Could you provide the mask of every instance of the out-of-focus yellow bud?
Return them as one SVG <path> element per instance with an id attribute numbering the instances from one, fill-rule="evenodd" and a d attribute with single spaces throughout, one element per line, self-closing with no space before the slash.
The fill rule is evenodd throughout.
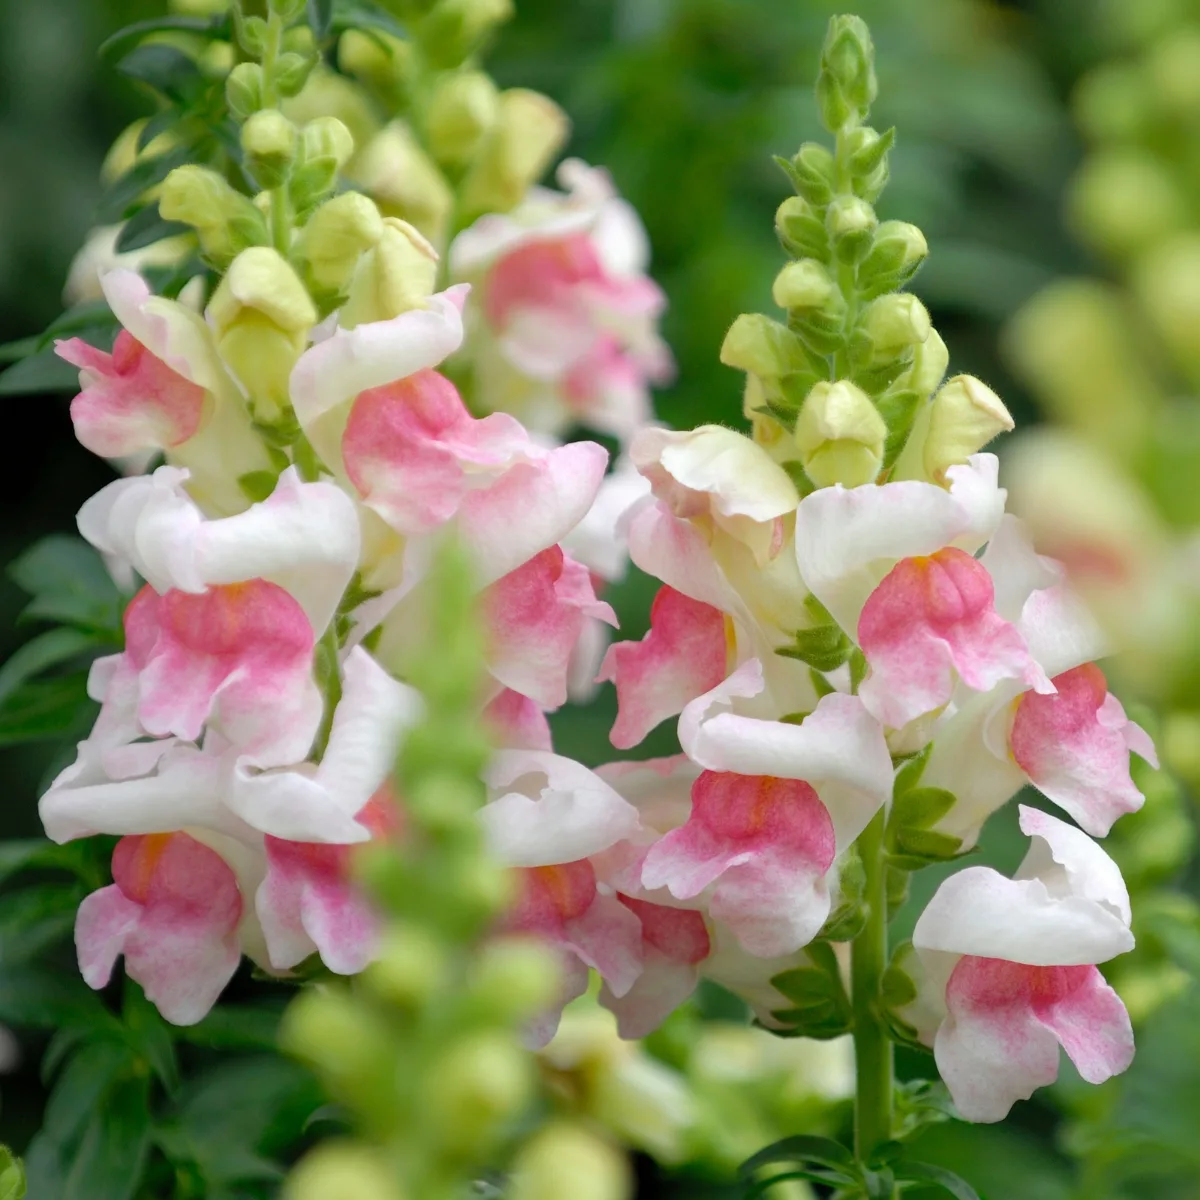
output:
<path id="1" fill-rule="evenodd" d="M 1077 124 L 1086 137 L 1095 142 L 1112 141 L 1130 141 L 1138 138 L 1149 120 L 1149 95 L 1144 76 L 1139 66 L 1132 63 L 1115 61 L 1102 64 L 1085 74 L 1077 85 L 1071 99 L 1073 113 Z"/>
<path id="2" fill-rule="evenodd" d="M 1138 253 L 1184 225 L 1188 218 L 1186 203 L 1169 176 L 1148 152 L 1134 147 L 1119 147 L 1096 152 L 1086 160 L 1071 183 L 1068 196 L 1068 215 L 1073 226 L 1082 238 L 1103 252 L 1121 259 Z"/>
<path id="3" fill-rule="evenodd" d="M 353 155 L 355 148 L 355 139 L 348 126 L 339 118 L 332 116 L 322 116 L 314 119 L 305 124 L 302 131 L 302 146 L 305 159 L 330 158 L 336 162 L 338 169 L 343 168 Z"/>
<path id="4" fill-rule="evenodd" d="M 443 945 L 430 931 L 413 924 L 393 924 L 384 934 L 377 957 L 363 972 L 362 982 L 381 998 L 407 1008 L 418 1008 L 437 992 L 446 978 L 447 962 Z"/>
<path id="5" fill-rule="evenodd" d="M 932 328 L 929 314 L 919 299 L 910 293 L 892 293 L 878 298 L 869 304 L 861 318 L 859 330 L 869 341 L 870 349 L 868 360 L 871 366 L 891 363 L 927 340 Z"/>
<path id="6" fill-rule="evenodd" d="M 158 134 L 145 146 L 139 150 L 137 144 L 147 121 L 143 118 L 132 123 L 120 133 L 110 147 L 101 166 L 100 177 L 103 184 L 110 185 L 133 166 L 139 158 L 156 156 L 171 148 L 177 142 L 177 136 L 171 129 Z"/>
<path id="7" fill-rule="evenodd" d="M 263 109 L 251 115 L 242 127 L 241 140 L 246 166 L 262 189 L 277 188 L 286 180 L 296 156 L 299 139 L 295 125 L 277 109 Z"/>
<path id="8" fill-rule="evenodd" d="M 761 314 L 743 314 L 738 316 L 726 335 L 720 351 L 720 361 L 727 366 L 748 372 L 763 378 L 776 378 L 793 372 L 809 370 L 812 363 L 800 339 L 784 325 Z"/>
<path id="9" fill-rule="evenodd" d="M 437 83 L 430 101 L 427 122 L 428 138 L 434 154 L 440 163 L 449 167 L 461 167 L 470 161 L 496 118 L 499 98 L 498 89 L 488 75 L 481 71 L 469 70 L 443 76 Z"/>
<path id="10" fill-rule="evenodd" d="M 503 1123 L 518 1115 L 533 1095 L 534 1080 L 532 1060 L 516 1043 L 511 1035 L 483 1031 L 459 1036 L 440 1059 L 432 1065 L 424 1090 L 423 1104 L 439 1139 L 446 1146 L 461 1152 L 475 1151 L 489 1143 Z"/>
<path id="11" fill-rule="evenodd" d="M 374 202 L 360 192 L 345 192 L 320 206 L 306 224 L 294 248 L 295 258 L 309 287 L 317 298 L 335 297 L 347 291 L 362 254 L 378 243 L 385 225 Z"/>
<path id="12" fill-rule="evenodd" d="M 395 1039 L 384 1021 L 342 987 L 329 987 L 304 991 L 287 1007 L 280 1027 L 280 1044 L 288 1052 L 318 1067 L 340 1089 L 345 1083 L 354 1089 L 388 1071 Z"/>
<path id="13" fill-rule="evenodd" d="M 566 141 L 569 131 L 569 121 L 561 108 L 547 97 L 526 89 L 510 89 L 501 93 L 497 102 L 495 119 L 463 184 L 462 202 L 468 218 L 486 212 L 504 212 L 514 207 L 524 196 L 529 187 L 540 178 Z"/>
<path id="14" fill-rule="evenodd" d="M 561 972 L 557 959 L 544 945 L 534 939 L 512 937 L 493 940 L 481 950 L 475 963 L 471 990 L 482 1006 L 498 1022 L 527 1020 L 551 1004 L 561 985 Z"/>
<path id="15" fill-rule="evenodd" d="M 230 109 L 235 116 L 244 120 L 262 107 L 263 75 L 261 66 L 257 63 L 243 62 L 235 65 L 228 74 L 226 81 L 226 98 Z"/>
<path id="16" fill-rule="evenodd" d="M 820 488 L 838 483 L 851 488 L 874 481 L 881 467 L 887 431 L 886 423 L 866 393 L 846 379 L 833 382 L 821 381 L 811 389 L 796 420 L 794 438 L 801 462 L 810 479 Z"/>
<path id="17" fill-rule="evenodd" d="M 381 124 L 363 90 L 355 81 L 328 69 L 318 66 L 310 76 L 304 88 L 296 97 L 285 100 L 280 109 L 301 128 L 322 118 L 337 118 L 349 129 L 355 147 L 362 147 L 379 131 Z"/>
<path id="18" fill-rule="evenodd" d="M 619 1200 L 628 1200 L 633 1194 L 633 1180 L 628 1163 L 624 1155 L 577 1124 L 559 1121 L 545 1127 L 519 1150 L 513 1165 L 511 1188 L 511 1200 Z"/>
<path id="19" fill-rule="evenodd" d="M 1182 22 L 1151 48 L 1144 60 L 1143 70 L 1153 95 L 1159 106 L 1173 116 L 1192 120 L 1200 109 L 1200 32 Z"/>
<path id="20" fill-rule="evenodd" d="M 413 47 L 409 42 L 382 31 L 372 30 L 369 35 L 361 30 L 351 29 L 343 33 L 338 44 L 338 63 L 343 71 L 368 84 L 382 95 L 390 108 L 402 107 L 411 87 L 416 68 Z"/>
<path id="21" fill-rule="evenodd" d="M 1040 401 L 1053 416 L 1085 430 L 1119 459 L 1137 452 L 1144 439 L 1146 427 L 1160 398 L 1129 333 L 1134 321 L 1123 294 L 1097 280 L 1057 280 L 1032 299 L 1013 319 L 1004 333 L 1003 347 L 1017 374 L 1036 392 Z"/>
<path id="22" fill-rule="evenodd" d="M 1180 367 L 1194 384 L 1200 384 L 1200 234 L 1188 232 L 1158 244 L 1135 266 L 1132 281 L 1135 294 Z"/>
<path id="23" fill-rule="evenodd" d="M 283 1200 L 406 1200 L 392 1171 L 378 1151 L 359 1143 L 331 1141 L 324 1143 L 312 1151 L 300 1162 L 286 1181 L 283 1191 Z"/>
<path id="24" fill-rule="evenodd" d="M 279 253 L 270 247 L 255 247 L 242 252 L 231 265 L 210 302 L 208 313 L 216 329 L 219 353 L 248 394 L 254 417 L 264 424 L 275 424 L 288 413 L 289 407 L 289 374 L 306 345 L 309 332 L 318 319 L 317 310 L 295 271 Z"/>
<path id="25" fill-rule="evenodd" d="M 1014 429 L 1013 419 L 996 393 L 976 378 L 968 375 L 957 375 L 948 381 L 936 394 L 930 407 L 928 428 L 923 449 L 923 466 L 928 479 L 941 483 L 948 467 L 964 463 L 1000 433 Z"/>
<path id="26" fill-rule="evenodd" d="M 803 259 L 786 264 L 775 280 L 771 291 L 776 304 L 785 309 L 801 309 L 820 308 L 830 301 L 837 289 L 835 284 L 823 264 L 813 259 Z"/>
<path id="27" fill-rule="evenodd" d="M 343 328 L 351 328 L 360 323 L 390 319 L 412 309 L 422 307 L 435 288 L 438 256 L 432 245 L 412 224 L 390 217 L 384 219 L 376 244 L 359 260 L 339 322 Z"/>
<path id="28" fill-rule="evenodd" d="M 269 241 L 266 222 L 261 212 L 250 199 L 238 192 L 213 170 L 189 163 L 172 171 L 163 182 L 159 200 L 159 211 L 164 219 L 185 223 L 195 228 L 206 257 L 219 269 L 227 267 L 238 254 L 251 247 L 261 246 Z"/>
<path id="29" fill-rule="evenodd" d="M 431 62 L 440 67 L 452 67 L 464 61 L 498 25 L 510 19 L 514 11 L 513 0 L 440 0 L 420 25 L 421 43 Z"/>
<path id="30" fill-rule="evenodd" d="M 438 244 L 442 239 L 453 198 L 450 187 L 436 166 L 417 143 L 410 130 L 400 122 L 394 122 L 373 138 L 354 159 L 348 170 L 353 180 L 374 198 L 385 215 L 395 216 L 410 222 L 432 241 Z"/>

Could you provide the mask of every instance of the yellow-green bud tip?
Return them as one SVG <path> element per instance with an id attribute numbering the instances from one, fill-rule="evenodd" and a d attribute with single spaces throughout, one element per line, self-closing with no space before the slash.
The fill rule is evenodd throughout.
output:
<path id="1" fill-rule="evenodd" d="M 794 439 L 806 472 L 815 484 L 824 487 L 838 483 L 851 487 L 872 482 L 880 471 L 887 432 L 886 423 L 866 393 L 848 380 L 820 382 L 811 389 L 797 418 Z"/>

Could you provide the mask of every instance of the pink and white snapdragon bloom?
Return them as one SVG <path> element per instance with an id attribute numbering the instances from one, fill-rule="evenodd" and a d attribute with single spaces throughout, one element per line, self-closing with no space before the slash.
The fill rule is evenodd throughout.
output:
<path id="1" fill-rule="evenodd" d="M 1002 1121 L 1013 1104 L 1056 1079 L 1061 1045 L 1086 1081 L 1098 1084 L 1129 1067 L 1135 1046 L 1126 1008 L 1095 965 L 1133 949 L 1128 894 L 1116 864 L 1088 835 L 1047 814 L 1021 805 L 1020 827 L 1033 841 L 1027 856 L 1011 881 L 988 867 L 971 867 L 945 880 L 919 919 L 913 937 L 920 991 L 917 999 L 900 1013 L 933 1048 L 938 1068 L 960 1113 L 969 1121 Z"/>
<path id="2" fill-rule="evenodd" d="M 559 167 L 558 178 L 566 193 L 537 187 L 511 213 L 486 215 L 457 236 L 449 252 L 453 277 L 474 283 L 478 291 L 467 314 L 470 318 L 469 355 L 474 367 L 476 399 L 485 410 L 514 412 L 533 432 L 559 436 L 577 422 L 624 440 L 651 417 L 649 386 L 668 381 L 674 370 L 670 353 L 656 331 L 666 298 L 646 273 L 650 246 L 634 209 L 616 195 L 607 172 L 570 159 Z"/>

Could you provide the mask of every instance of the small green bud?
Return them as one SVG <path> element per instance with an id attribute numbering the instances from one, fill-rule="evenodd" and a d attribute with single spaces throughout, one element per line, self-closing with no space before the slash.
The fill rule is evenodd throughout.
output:
<path id="1" fill-rule="evenodd" d="M 817 84 L 817 96 L 824 124 L 832 132 L 837 132 L 849 119 L 865 117 L 877 94 L 877 83 L 874 67 L 874 48 L 867 25 L 858 16 L 844 15 L 831 18 L 821 56 L 821 66 Z"/>
<path id="2" fill-rule="evenodd" d="M 295 159 L 299 140 L 296 127 L 277 109 L 262 109 L 248 118 L 241 131 L 241 143 L 247 168 L 262 189 L 278 188 L 287 178 Z"/>
<path id="3" fill-rule="evenodd" d="M 510 1193 L 511 1200 L 591 1200 L 627 1200 L 633 1193 L 633 1181 L 625 1154 L 597 1137 L 582 1126 L 564 1121 L 558 1121 L 542 1128 L 518 1153 L 513 1164 Z"/>
<path id="4" fill-rule="evenodd" d="M 233 115 L 243 121 L 262 107 L 262 88 L 263 78 L 261 66 L 256 63 L 243 62 L 234 66 L 226 80 L 226 100 Z"/>
<path id="5" fill-rule="evenodd" d="M 569 131 L 569 121 L 562 109 L 550 99 L 536 92 L 513 88 L 499 94 L 496 118 L 463 185 L 462 200 L 465 212 L 470 215 L 492 211 L 503 212 L 510 210 L 523 198 L 529 187 L 539 179 L 565 142 Z"/>
<path id="6" fill-rule="evenodd" d="M 377 1150 L 363 1144 L 346 1141 L 331 1141 L 323 1143 L 306 1155 L 289 1176 L 283 1188 L 283 1200 L 405 1200 L 395 1180 L 395 1174 Z"/>
<path id="7" fill-rule="evenodd" d="M 1142 70 L 1134 63 L 1110 61 L 1089 71 L 1078 83 L 1072 96 L 1072 108 L 1076 122 L 1085 136 L 1093 142 L 1138 141 L 1152 120 L 1150 96 Z"/>
<path id="8" fill-rule="evenodd" d="M 914 347 L 913 363 L 904 382 L 906 387 L 924 396 L 932 395 L 944 377 L 949 364 L 949 354 L 948 349 L 936 330 L 931 327 L 929 334 L 925 341 Z"/>
<path id="9" fill-rule="evenodd" d="M 430 1000 L 444 984 L 447 977 L 446 953 L 442 943 L 427 930 L 412 923 L 393 923 L 384 934 L 375 960 L 365 970 L 362 977 L 364 984 L 376 995 L 382 999 L 406 1008 L 418 1008 Z"/>
<path id="10" fill-rule="evenodd" d="M 850 131 L 846 136 L 850 170 L 856 193 L 865 199 L 873 201 L 880 195 L 886 186 L 889 176 L 888 156 L 895 139 L 895 130 L 891 129 L 882 134 L 867 126 L 860 126 Z"/>
<path id="11" fill-rule="evenodd" d="M 195 228 L 206 258 L 218 269 L 226 269 L 237 255 L 249 248 L 267 243 L 269 239 L 265 218 L 251 200 L 237 191 L 215 171 L 189 163 L 172 171 L 162 183 L 158 209 L 165 220 L 180 221 Z"/>
<path id="12" fill-rule="evenodd" d="M 826 225 L 838 256 L 843 262 L 858 262 L 865 258 L 873 244 L 873 237 L 878 225 L 878 218 L 871 204 L 859 197 L 851 195 L 838 195 L 829 205 L 826 215 Z"/>
<path id="13" fill-rule="evenodd" d="M 235 4 L 232 9 L 234 22 L 235 39 L 243 51 L 252 59 L 262 60 L 265 55 L 269 40 L 269 28 L 266 20 L 258 16 L 244 16 L 240 4 Z"/>
<path id="14" fill-rule="evenodd" d="M 806 473 L 819 488 L 837 483 L 852 487 L 872 482 L 880 471 L 888 429 L 885 422 L 866 393 L 848 380 L 821 381 L 812 388 L 798 416 L 793 437 Z"/>
<path id="15" fill-rule="evenodd" d="M 388 1056 L 393 1052 L 394 1036 L 383 1020 L 342 986 L 324 986 L 303 991 L 286 1010 L 280 1028 L 280 1044 L 288 1052 L 314 1065 L 341 1089 L 341 1085 L 376 1078 L 381 1068 L 386 1070 Z"/>
<path id="16" fill-rule="evenodd" d="M 273 75 L 274 86 L 279 95 L 289 98 L 298 95 L 307 82 L 317 61 L 316 56 L 287 51 L 277 59 Z"/>
<path id="17" fill-rule="evenodd" d="M 1138 261 L 1132 280 L 1134 292 L 1161 337 L 1179 365 L 1193 381 L 1200 381 L 1200 247 L 1200 233 L 1189 231 L 1164 240 Z"/>
<path id="18" fill-rule="evenodd" d="M 534 1084 L 532 1059 L 516 1044 L 514 1036 L 496 1032 L 463 1033 L 431 1067 L 424 1084 L 423 1105 L 434 1134 L 443 1145 L 456 1152 L 473 1154 L 492 1141 L 503 1124 L 519 1114 L 532 1097 Z"/>
<path id="19" fill-rule="evenodd" d="M 471 993 L 483 1012 L 499 1025 L 526 1021 L 551 1005 L 561 986 L 561 970 L 555 955 L 541 942 L 531 938 L 509 937 L 492 941 L 481 950 L 475 962 Z"/>
<path id="20" fill-rule="evenodd" d="M 270 11 L 276 14 L 285 26 L 297 20 L 305 10 L 306 0 L 269 0 Z"/>
<path id="21" fill-rule="evenodd" d="M 822 263 L 812 259 L 801 259 L 787 264 L 780 272 L 773 285 L 772 294 L 776 304 L 785 309 L 819 309 L 828 304 L 837 291 L 837 286 Z"/>
<path id="22" fill-rule="evenodd" d="M 823 218 L 819 216 L 805 199 L 798 195 L 786 198 L 778 207 L 775 219 L 775 228 L 782 246 L 790 255 L 826 260 L 829 253 L 829 239 Z"/>
<path id="23" fill-rule="evenodd" d="M 808 371 L 813 365 L 809 354 L 796 334 L 780 323 L 760 314 L 742 314 L 736 319 L 726 335 L 720 351 L 720 361 L 727 366 L 751 373 L 762 378 L 778 378 L 794 372 Z"/>
<path id="24" fill-rule="evenodd" d="M 899 221 L 885 221 L 878 226 L 868 252 L 858 268 L 857 279 L 860 291 L 866 299 L 873 298 L 901 287 L 913 277 L 928 255 L 928 245 L 920 229 L 914 225 Z"/>
<path id="25" fill-rule="evenodd" d="M 512 0 L 440 0 L 418 28 L 418 38 L 426 55 L 435 66 L 446 68 L 460 64 L 475 51 L 494 28 L 510 19 L 514 11 Z"/>
<path id="26" fill-rule="evenodd" d="M 1146 57 L 1144 67 L 1145 75 L 1159 108 L 1176 117 L 1190 122 L 1200 107 L 1200 32 L 1182 23 L 1152 47 Z"/>
<path id="27" fill-rule="evenodd" d="M 928 312 L 917 297 L 909 293 L 892 293 L 876 298 L 865 310 L 860 320 L 859 328 L 870 348 L 867 358 L 868 365 L 877 366 L 897 360 L 928 339 L 932 326 Z"/>
<path id="28" fill-rule="evenodd" d="M 925 471 L 931 480 L 941 483 L 948 468 L 965 462 L 999 434 L 1013 430 L 1014 422 L 1006 407 L 994 391 L 973 376 L 957 375 L 946 382 L 933 398 L 923 455 Z"/>
<path id="29" fill-rule="evenodd" d="M 427 122 L 428 137 L 435 157 L 444 165 L 461 167 L 470 161 L 496 118 L 500 94 L 490 77 L 482 71 L 472 70 L 445 75 L 438 81 L 430 101 Z"/>
<path id="30" fill-rule="evenodd" d="M 321 205 L 310 218 L 301 233 L 294 249 L 295 260 L 301 264 L 304 279 L 314 294 L 326 297 L 337 297 L 348 289 L 362 255 L 376 244 L 382 235 L 384 224 L 376 206 L 367 196 L 357 192 L 344 192 Z"/>
<path id="31" fill-rule="evenodd" d="M 389 216 L 383 220 L 379 237 L 358 263 L 339 322 L 343 328 L 351 328 L 360 323 L 389 319 L 416 308 L 423 307 L 435 288 L 438 256 L 432 245 L 413 225 Z"/>
<path id="32" fill-rule="evenodd" d="M 395 121 L 361 147 L 352 164 L 352 179 L 377 202 L 382 212 L 410 222 L 433 242 L 441 239 L 453 200 L 453 195 L 445 179 L 405 125 Z"/>
<path id="33" fill-rule="evenodd" d="M 822 207 L 830 202 L 834 194 L 836 173 L 833 155 L 826 147 L 814 142 L 808 142 L 803 144 L 791 161 L 791 174 L 797 193 L 815 207 Z"/>
<path id="34" fill-rule="evenodd" d="M 355 143 L 352 133 L 344 122 L 333 116 L 323 116 L 314 119 L 305 124 L 302 131 L 303 156 L 305 160 L 328 158 L 334 160 L 338 169 L 342 168 L 354 153 Z"/>

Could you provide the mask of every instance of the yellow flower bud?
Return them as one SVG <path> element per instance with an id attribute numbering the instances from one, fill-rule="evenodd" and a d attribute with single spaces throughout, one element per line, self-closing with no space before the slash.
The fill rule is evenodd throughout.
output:
<path id="1" fill-rule="evenodd" d="M 786 198 L 778 207 L 775 218 L 775 228 L 781 243 L 787 252 L 803 257 L 812 257 L 823 260 L 828 257 L 829 237 L 823 220 L 803 197 L 796 195 Z"/>
<path id="2" fill-rule="evenodd" d="M 551 1004 L 561 985 L 561 973 L 557 958 L 542 944 L 529 938 L 511 937 L 492 941 L 482 949 L 475 964 L 471 991 L 496 1021 L 521 1020 L 528 1019 Z"/>
<path id="3" fill-rule="evenodd" d="M 511 1200 L 623 1200 L 633 1196 L 633 1177 L 624 1155 L 577 1124 L 560 1121 L 543 1127 L 517 1154 L 512 1171 Z"/>
<path id="4" fill-rule="evenodd" d="M 1200 234 L 1188 232 L 1160 243 L 1136 266 L 1133 279 L 1135 294 L 1177 362 L 1194 384 L 1200 383 Z"/>
<path id="5" fill-rule="evenodd" d="M 240 253 L 250 247 L 261 246 L 269 240 L 264 216 L 250 199 L 235 190 L 215 171 L 189 163 L 172 171 L 163 182 L 159 200 L 159 210 L 163 219 L 182 222 L 195 228 L 205 255 L 215 266 L 223 270 Z"/>
<path id="6" fill-rule="evenodd" d="M 914 348 L 913 364 L 907 374 L 906 387 L 925 396 L 931 395 L 938 387 L 944 377 L 949 364 L 949 354 L 948 349 L 936 330 L 931 327 L 928 337 Z"/>
<path id="7" fill-rule="evenodd" d="M 872 242 L 872 237 L 878 225 L 878 218 L 871 204 L 859 197 L 852 195 L 838 195 L 832 200 L 826 212 L 826 227 L 841 259 L 850 262 L 859 261 L 869 252 Z"/>
<path id="8" fill-rule="evenodd" d="M 802 464 L 810 479 L 820 488 L 838 483 L 851 487 L 873 482 L 881 467 L 888 426 L 866 393 L 848 380 L 834 382 L 819 381 L 810 391 L 796 421 L 794 438 Z"/>
<path id="9" fill-rule="evenodd" d="M 295 271 L 279 253 L 270 247 L 256 247 L 243 251 L 231 265 L 211 301 L 208 312 L 217 332 L 219 353 L 247 393 L 255 419 L 267 424 L 276 423 L 289 412 L 288 380 L 292 369 L 305 347 L 309 331 L 318 319 L 316 308 Z"/>
<path id="10" fill-rule="evenodd" d="M 338 45 L 338 63 L 343 71 L 367 83 L 391 102 L 390 108 L 401 107 L 410 88 L 417 68 L 412 45 L 407 41 L 380 30 L 372 30 L 369 34 L 356 28 L 343 32 Z"/>
<path id="11" fill-rule="evenodd" d="M 1150 99 L 1143 72 L 1136 63 L 1109 61 L 1089 71 L 1076 86 L 1071 101 L 1076 123 L 1090 141 L 1130 141 L 1138 138 L 1150 117 Z"/>
<path id="12" fill-rule="evenodd" d="M 792 372 L 811 369 L 810 361 L 801 340 L 784 325 L 761 314 L 742 314 L 736 319 L 726 335 L 720 351 L 720 361 L 727 366 L 748 372 L 763 378 L 776 378 Z"/>
<path id="13" fill-rule="evenodd" d="M 339 1093 L 347 1087 L 357 1091 L 365 1086 L 370 1091 L 390 1069 L 391 1056 L 395 1053 L 395 1037 L 383 1020 L 341 986 L 316 988 L 301 992 L 285 1012 L 280 1029 L 280 1043 L 286 1051 L 316 1066 Z"/>
<path id="14" fill-rule="evenodd" d="M 1006 407 L 994 391 L 973 376 L 957 375 L 949 380 L 934 396 L 929 414 L 929 424 L 923 455 L 925 471 L 933 481 L 942 482 L 948 467 L 964 463 L 999 434 L 1013 430 L 1014 422 Z"/>
<path id="15" fill-rule="evenodd" d="M 363 983 L 381 998 L 404 1007 L 419 1007 L 434 995 L 446 977 L 446 956 L 442 943 L 422 927 L 409 924 L 394 924 L 385 932 L 376 960 L 367 967 L 362 976 Z"/>
<path id="16" fill-rule="evenodd" d="M 267 189 L 277 187 L 286 179 L 295 159 L 299 141 L 296 126 L 277 109 L 263 109 L 250 116 L 241 129 L 241 143 L 247 167 L 260 187 Z"/>
<path id="17" fill-rule="evenodd" d="M 424 1087 L 424 1106 L 432 1126 L 443 1145 L 460 1152 L 472 1152 L 491 1141 L 503 1123 L 518 1115 L 532 1097 L 534 1081 L 532 1060 L 517 1044 L 513 1037 L 496 1032 L 483 1031 L 458 1036 L 446 1052 L 432 1065 Z"/>
<path id="18" fill-rule="evenodd" d="M 1200 108 L 1200 32 L 1182 23 L 1173 29 L 1154 46 L 1146 57 L 1144 68 L 1145 76 L 1160 106 L 1172 114 L 1189 121 Z"/>
<path id="19" fill-rule="evenodd" d="M 351 328 L 360 323 L 390 319 L 412 309 L 422 307 L 435 288 L 438 256 L 433 247 L 414 226 L 404 221 L 389 217 L 384 219 L 376 244 L 359 260 L 340 319 L 342 328 Z"/>
<path id="20" fill-rule="evenodd" d="M 301 264 L 306 281 L 316 294 L 335 296 L 346 291 L 363 254 L 377 243 L 382 235 L 384 224 L 377 207 L 369 197 L 357 192 L 345 192 L 322 204 L 306 224 L 295 246 L 295 257 Z"/>
<path id="21" fill-rule="evenodd" d="M 430 101 L 427 123 L 429 142 L 438 161 L 451 166 L 462 166 L 469 162 L 495 119 L 498 107 L 499 93 L 493 81 L 484 72 L 473 70 L 444 75 L 436 85 Z"/>
<path id="22" fill-rule="evenodd" d="M 463 185 L 462 200 L 465 212 L 470 216 L 492 211 L 503 212 L 513 208 L 524 196 L 529 187 L 539 179 L 567 139 L 570 124 L 563 110 L 549 98 L 527 89 L 509 89 L 499 95 L 495 120 Z"/>
<path id="23" fill-rule="evenodd" d="M 395 121 L 363 147 L 347 169 L 352 179 L 374 198 L 385 215 L 395 216 L 410 222 L 435 243 L 441 241 L 453 199 L 450 187 L 436 166 L 418 144 L 407 126 Z"/>
<path id="24" fill-rule="evenodd" d="M 432 62 L 437 66 L 448 67 L 459 64 L 472 53 L 495 27 L 511 18 L 514 11 L 513 0 L 440 0 L 419 27 L 421 44 Z"/>
<path id="25" fill-rule="evenodd" d="M 362 147 L 380 130 L 381 124 L 363 88 L 350 78 L 318 65 L 299 94 L 282 102 L 281 110 L 301 128 L 328 118 L 333 118 L 342 122 L 351 134 L 355 147 Z"/>
<path id="26" fill-rule="evenodd" d="M 786 264 L 775 279 L 772 290 L 773 299 L 779 307 L 787 309 L 803 309 L 822 308 L 833 296 L 837 288 L 825 267 L 814 259 L 803 259 Z"/>
<path id="27" fill-rule="evenodd" d="M 1103 252 L 1121 258 L 1138 253 L 1185 224 L 1188 219 L 1187 207 L 1183 196 L 1163 168 L 1149 152 L 1133 147 L 1114 147 L 1094 154 L 1087 159 L 1071 183 L 1068 198 L 1068 213 L 1072 224 L 1082 238 Z"/>
<path id="28" fill-rule="evenodd" d="M 282 1200 L 405 1200 L 394 1174 L 378 1151 L 361 1144 L 344 1141 L 330 1141 L 322 1144 L 308 1154 L 295 1168 L 284 1186 Z"/>
<path id="29" fill-rule="evenodd" d="M 243 62 L 235 65 L 229 73 L 226 80 L 226 97 L 228 105 L 235 116 L 244 119 L 259 110 L 262 104 L 263 75 L 261 66 L 257 63 Z"/>
<path id="30" fill-rule="evenodd" d="M 919 299 L 910 293 L 892 293 L 877 298 L 864 310 L 859 329 L 870 340 L 871 350 L 869 360 L 872 365 L 880 365 L 894 361 L 927 339 L 932 328 L 929 314 Z"/>
<path id="31" fill-rule="evenodd" d="M 305 123 L 302 133 L 303 154 L 306 160 L 317 158 L 332 158 L 341 170 L 349 160 L 355 151 L 355 139 L 348 126 L 335 116 L 324 116 Z"/>

